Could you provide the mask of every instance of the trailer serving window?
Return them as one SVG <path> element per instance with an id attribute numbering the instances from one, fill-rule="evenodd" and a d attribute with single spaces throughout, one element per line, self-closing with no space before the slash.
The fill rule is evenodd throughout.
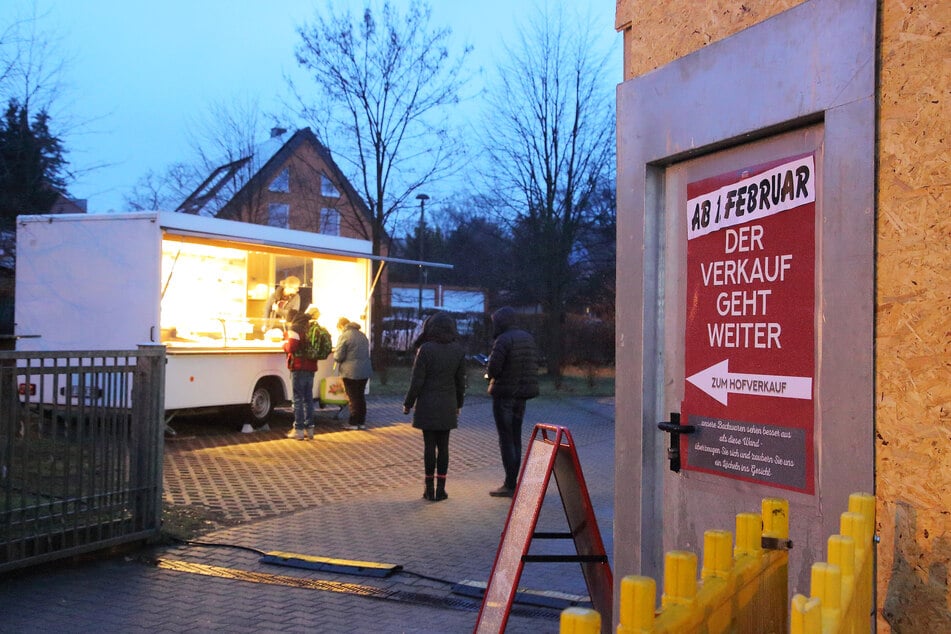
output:
<path id="1" fill-rule="evenodd" d="M 319 308 L 323 325 L 336 335 L 335 323 L 341 317 L 360 322 L 366 329 L 365 314 L 368 289 L 368 260 L 332 255 L 257 246 L 250 247 L 225 241 L 210 241 L 189 237 L 166 235 L 162 245 L 161 341 L 171 348 L 215 347 L 280 349 L 285 323 L 281 320 L 271 320 L 266 312 L 269 299 L 283 280 L 293 276 L 300 280 L 300 308 L 305 309 L 312 303 Z"/>

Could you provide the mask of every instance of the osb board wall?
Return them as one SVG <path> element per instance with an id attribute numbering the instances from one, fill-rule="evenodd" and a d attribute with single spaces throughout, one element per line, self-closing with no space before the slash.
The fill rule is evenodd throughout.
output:
<path id="1" fill-rule="evenodd" d="M 939 0 L 919 2 L 888 0 L 881 3 L 877 260 L 876 393 L 876 449 L 879 549 L 878 590 L 880 632 L 951 631 L 951 375 L 951 176 L 949 152 L 951 145 L 951 3 Z"/>
<path id="2" fill-rule="evenodd" d="M 624 61 L 624 80 L 639 76 L 755 24 L 798 4 L 804 0 L 760 0 L 705 2 L 694 0 L 666 0 L 662 2 L 637 0 L 616 0 L 616 28 L 623 31 Z"/>
<path id="3" fill-rule="evenodd" d="M 951 631 L 951 385 L 951 141 L 951 1 L 884 0 L 880 2 L 880 71 L 878 131 L 876 354 L 876 492 L 879 536 L 877 594 L 878 632 Z M 662 3 L 630 0 L 617 0 L 616 25 L 624 31 L 625 79 L 639 76 L 800 3 L 792 0 L 753 2 L 670 0 Z"/>

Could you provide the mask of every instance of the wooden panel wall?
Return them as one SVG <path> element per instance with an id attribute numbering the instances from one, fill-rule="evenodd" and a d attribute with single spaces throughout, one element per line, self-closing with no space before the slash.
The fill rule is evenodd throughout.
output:
<path id="1" fill-rule="evenodd" d="M 641 75 L 762 21 L 800 3 L 804 0 L 747 0 L 743 2 L 728 0 L 701 2 L 694 0 L 666 0 L 662 2 L 637 0 L 617 0 L 616 29 L 623 30 L 624 48 L 624 80 Z"/>
<path id="2" fill-rule="evenodd" d="M 877 591 L 879 632 L 951 631 L 951 359 L 951 107 L 951 2 L 936 0 L 879 0 L 880 34 L 878 125 L 876 356 L 876 490 L 879 543 Z M 777 0 L 760 2 L 671 0 L 662 3 L 639 0 L 616 0 L 616 27 L 624 32 L 624 79 L 639 76 L 801 3 L 796 0 Z"/>
<path id="3" fill-rule="evenodd" d="M 879 631 L 951 631 L 951 372 L 951 144 L 951 3 L 936 1 L 887 1 L 881 2 L 878 190 L 876 340 L 876 486 L 878 529 L 880 535 L 878 579 Z"/>

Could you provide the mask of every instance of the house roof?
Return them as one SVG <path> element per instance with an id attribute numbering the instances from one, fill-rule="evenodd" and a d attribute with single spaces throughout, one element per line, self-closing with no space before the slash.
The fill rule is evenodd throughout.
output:
<path id="1" fill-rule="evenodd" d="M 334 161 L 329 150 L 321 143 L 309 128 L 299 129 L 285 141 L 285 132 L 277 128 L 269 139 L 254 147 L 249 154 L 219 166 L 183 202 L 175 211 L 201 215 L 217 215 L 228 208 L 232 201 L 241 200 L 247 191 L 266 186 L 277 174 L 282 165 L 304 144 L 310 145 L 326 166 L 330 178 L 343 189 L 345 197 L 358 212 L 363 214 L 367 220 L 373 219 L 370 209 Z M 234 195 L 227 201 L 215 207 L 218 193 L 230 179 L 234 184 Z M 250 163 L 250 169 L 243 168 Z"/>

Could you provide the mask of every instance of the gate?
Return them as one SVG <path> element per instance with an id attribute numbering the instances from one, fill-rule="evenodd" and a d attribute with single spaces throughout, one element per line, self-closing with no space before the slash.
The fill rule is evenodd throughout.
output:
<path id="1" fill-rule="evenodd" d="M 161 526 L 161 502 L 164 426 L 163 419 L 165 349 L 161 346 L 142 346 L 134 351 L 0 352 L 0 572 L 158 536 Z"/>

